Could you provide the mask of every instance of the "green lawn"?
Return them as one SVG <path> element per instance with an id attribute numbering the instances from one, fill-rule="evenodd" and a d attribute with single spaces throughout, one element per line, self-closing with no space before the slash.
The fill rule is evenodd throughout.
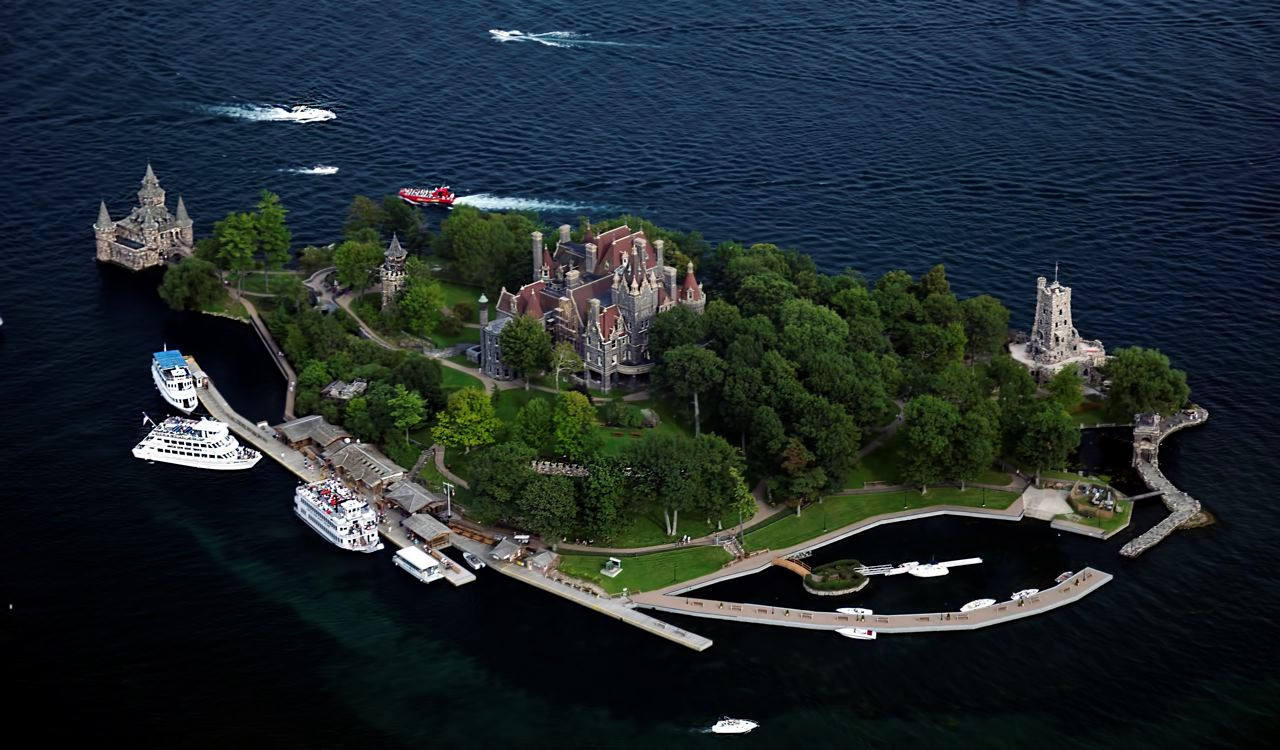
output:
<path id="1" fill-rule="evenodd" d="M 499 391 L 495 409 L 498 417 L 506 425 L 514 425 L 517 414 L 523 406 L 533 399 L 545 399 L 550 400 L 554 399 L 554 394 L 532 389 L 526 391 L 522 387 Z"/>
<path id="2" fill-rule="evenodd" d="M 1071 418 L 1078 424 L 1089 426 L 1111 421 L 1106 418 L 1104 406 L 1102 402 L 1088 401 L 1084 401 L 1071 410 Z"/>
<path id="3" fill-rule="evenodd" d="M 469 286 L 454 282 L 440 280 L 439 284 L 444 296 L 445 305 L 451 309 L 460 301 L 468 301 L 479 307 L 478 300 L 481 295 L 482 290 L 478 287 Z M 496 290 L 492 292 L 484 292 L 489 300 L 490 320 L 494 319 L 495 305 L 497 301 L 498 293 Z M 478 312 L 463 322 L 478 323 Z"/>
<path id="4" fill-rule="evenodd" d="M 748 550 L 768 549 L 775 550 L 785 548 L 847 525 L 877 515 L 912 508 L 921 508 L 943 504 L 979 507 L 985 500 L 986 507 L 1002 509 L 1012 504 L 1018 497 L 1016 493 L 992 490 L 970 489 L 964 491 L 947 487 L 933 490 L 924 495 L 912 490 L 856 495 L 831 496 L 824 499 L 822 503 L 808 506 L 799 517 L 790 515 L 746 534 L 745 541 Z"/>
<path id="5" fill-rule="evenodd" d="M 242 284 L 242 289 L 247 292 L 277 294 L 291 288 L 296 288 L 296 280 L 301 279 L 296 272 L 275 272 L 268 274 L 268 283 L 264 284 L 263 273 L 250 271 L 245 274 Z"/>
<path id="6" fill-rule="evenodd" d="M 239 319 L 246 321 L 250 320 L 249 316 L 246 310 L 239 301 L 233 301 L 229 294 L 221 300 L 214 304 L 202 307 L 201 310 L 207 313 L 227 315 Z"/>
<path id="7" fill-rule="evenodd" d="M 866 483 L 876 481 L 884 482 L 888 484 L 898 484 L 902 482 L 900 467 L 900 454 L 903 444 L 903 433 L 899 431 L 883 444 L 861 459 L 857 467 L 846 477 L 843 486 L 849 489 L 856 489 L 864 487 Z"/>
<path id="8" fill-rule="evenodd" d="M 441 366 L 442 378 L 442 385 L 445 391 L 450 391 L 457 390 L 466 387 L 474 387 L 483 389 L 483 383 L 477 378 L 469 374 L 457 370 L 453 368 Z"/>
<path id="9" fill-rule="evenodd" d="M 431 339 L 437 348 L 444 348 L 461 343 L 472 343 L 476 344 L 480 343 L 481 337 L 481 333 L 480 329 L 470 328 L 463 327 L 457 334 L 447 336 L 439 333 L 432 333 L 429 338 Z"/>
<path id="10" fill-rule="evenodd" d="M 732 558 L 723 548 L 716 546 L 686 548 L 632 557 L 622 557 L 622 572 L 610 579 L 599 572 L 608 557 L 597 555 L 562 555 L 558 570 L 566 574 L 596 583 L 611 594 L 621 593 L 624 587 L 631 593 L 661 588 L 676 582 L 690 579 L 716 571 Z"/>
<path id="11" fill-rule="evenodd" d="M 1109 533 L 1124 527 L 1129 523 L 1133 505 L 1133 500 L 1121 499 L 1117 501 L 1117 512 L 1109 518 L 1096 517 L 1092 518 L 1078 513 L 1063 514 L 1056 517 L 1075 523 L 1100 529 L 1105 533 Z"/>
<path id="12" fill-rule="evenodd" d="M 721 519 L 722 529 L 717 529 L 714 523 L 707 523 L 705 517 L 691 517 L 687 514 L 682 514 L 678 519 L 676 536 L 672 537 L 665 534 L 661 510 L 654 508 L 641 512 L 637 512 L 619 532 L 607 540 L 595 540 L 596 545 L 621 548 L 640 547 L 669 543 L 685 535 L 697 538 L 723 530 L 725 534 L 731 534 L 737 522 L 736 516 L 731 519 Z"/>

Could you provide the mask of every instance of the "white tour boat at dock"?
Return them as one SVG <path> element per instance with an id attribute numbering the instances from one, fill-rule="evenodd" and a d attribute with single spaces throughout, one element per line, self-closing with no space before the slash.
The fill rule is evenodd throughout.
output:
<path id="1" fill-rule="evenodd" d="M 383 549 L 377 526 L 377 516 L 368 503 L 338 479 L 331 478 L 312 484 L 300 484 L 295 491 L 295 513 L 321 536 L 333 544 L 343 549 L 369 553 Z"/>
<path id="2" fill-rule="evenodd" d="M 421 582 L 428 583 L 443 578 L 440 562 L 433 556 L 414 546 L 409 546 L 397 551 L 393 558 L 393 563 Z"/>
<path id="3" fill-rule="evenodd" d="M 133 448 L 132 454 L 137 458 L 205 469 L 228 470 L 249 469 L 263 457 L 259 451 L 241 445 L 230 432 L 226 424 L 209 418 L 194 419 L 178 417 L 171 417 L 157 424 L 144 414 L 143 424 L 151 423 L 154 429 Z"/>
<path id="4" fill-rule="evenodd" d="M 1015 601 L 1028 599 L 1033 596 L 1039 593 L 1039 589 L 1034 588 L 1030 588 L 1014 592 L 1011 596 L 1011 600 Z"/>
<path id="5" fill-rule="evenodd" d="M 743 734 L 748 733 L 758 727 L 758 723 L 747 720 L 735 719 L 725 717 L 716 722 L 711 728 L 710 732 L 721 734 Z"/>
<path id="6" fill-rule="evenodd" d="M 196 407 L 198 403 L 195 380 L 187 363 L 180 351 L 166 349 L 153 354 L 151 370 L 156 387 L 166 402 L 189 415 Z"/>
<path id="7" fill-rule="evenodd" d="M 837 633 L 845 637 L 864 640 L 874 640 L 878 637 L 875 630 L 868 628 L 846 627 L 835 630 Z"/>

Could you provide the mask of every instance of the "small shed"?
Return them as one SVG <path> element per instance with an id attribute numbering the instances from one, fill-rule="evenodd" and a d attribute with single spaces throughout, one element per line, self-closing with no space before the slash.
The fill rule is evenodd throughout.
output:
<path id="1" fill-rule="evenodd" d="M 497 544 L 489 551 L 489 555 L 492 559 L 507 562 L 512 562 L 520 556 L 521 548 L 512 541 L 508 539 L 504 539 Z"/>
<path id="2" fill-rule="evenodd" d="M 422 539 L 425 544 L 432 548 L 442 548 L 450 546 L 451 542 L 449 528 L 430 515 L 415 513 L 407 518 L 404 522 L 404 527 Z"/>
<path id="3" fill-rule="evenodd" d="M 323 450 L 345 438 L 349 438 L 349 434 L 341 428 L 331 424 L 320 415 L 310 415 L 289 421 L 277 426 L 276 430 L 290 447 L 297 449 L 312 447 L 318 450 Z"/>
<path id="4" fill-rule="evenodd" d="M 433 511 L 445 505 L 445 500 L 435 495 L 418 483 L 409 481 L 400 481 L 389 487 L 383 496 L 409 513 L 417 513 L 422 510 Z"/>
<path id="5" fill-rule="evenodd" d="M 536 555 L 529 560 L 528 565 L 532 570 L 545 574 L 552 570 L 560 557 L 556 553 L 546 550 Z"/>

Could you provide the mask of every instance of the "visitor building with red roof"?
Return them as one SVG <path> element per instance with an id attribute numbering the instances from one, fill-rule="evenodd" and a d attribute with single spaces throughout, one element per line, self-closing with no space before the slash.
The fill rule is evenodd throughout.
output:
<path id="1" fill-rule="evenodd" d="M 701 315 L 706 303 L 702 285 L 696 280 L 691 262 L 681 278 L 677 268 L 664 264 L 663 239 L 648 240 L 642 231 L 633 231 L 625 225 L 597 234 L 588 227 L 581 242 L 571 241 L 570 225 L 561 225 L 554 251 L 544 246 L 542 233 L 531 233 L 531 282 L 512 292 L 503 287 L 496 305 L 496 318 L 482 328 L 481 369 L 492 378 L 512 378 L 512 373 L 502 362 L 498 339 L 503 327 L 517 316 L 526 315 L 541 320 L 555 342 L 569 341 L 584 361 L 584 376 L 590 386 L 609 391 L 621 376 L 635 377 L 650 372 L 653 363 L 648 350 L 649 327 L 658 313 L 681 305 Z"/>

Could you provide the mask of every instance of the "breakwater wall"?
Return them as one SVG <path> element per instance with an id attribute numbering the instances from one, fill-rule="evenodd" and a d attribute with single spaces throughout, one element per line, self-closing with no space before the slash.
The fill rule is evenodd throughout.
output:
<path id="1" fill-rule="evenodd" d="M 1205 408 L 1197 406 L 1188 413 L 1180 413 L 1175 417 L 1164 419 L 1156 416 L 1157 428 L 1142 428 L 1141 423 L 1135 428 L 1134 445 L 1135 466 L 1145 484 L 1153 491 L 1160 492 L 1164 503 L 1171 514 L 1155 526 L 1124 545 L 1120 551 L 1121 556 L 1135 558 L 1161 541 L 1174 531 L 1192 521 L 1201 513 L 1201 506 L 1198 500 L 1177 488 L 1159 470 L 1158 449 L 1161 442 L 1170 435 L 1187 427 L 1197 426 L 1207 421 L 1209 415 Z"/>

